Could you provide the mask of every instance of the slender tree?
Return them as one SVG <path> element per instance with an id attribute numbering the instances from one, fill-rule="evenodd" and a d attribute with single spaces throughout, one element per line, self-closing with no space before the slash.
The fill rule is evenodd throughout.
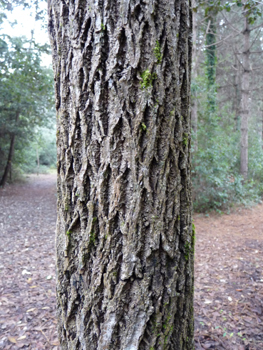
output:
<path id="1" fill-rule="evenodd" d="M 194 84 L 192 84 L 192 96 L 191 117 L 191 123 L 194 136 L 194 150 L 197 151 L 198 147 L 198 140 L 197 136 L 198 124 L 198 106 L 197 95 L 195 86 L 195 82 L 197 78 L 198 74 L 198 60 L 197 39 L 198 32 L 197 11 L 197 5 L 195 0 L 193 0 L 192 3 L 193 10 L 192 13 L 192 47 L 192 77 Z"/>
<path id="2" fill-rule="evenodd" d="M 208 92 L 207 101 L 207 111 L 209 115 L 210 121 L 214 117 L 213 113 L 215 112 L 216 108 L 216 65 L 217 61 L 216 52 L 216 36 L 217 16 L 218 10 L 217 6 L 213 6 L 213 2 L 210 1 L 207 7 L 205 12 L 206 16 L 207 29 L 206 30 L 206 47 L 205 51 L 206 55 L 206 65 L 207 87 L 207 94 Z"/>
<path id="3" fill-rule="evenodd" d="M 57 290 L 59 325 L 59 335 L 62 349 L 116 350 L 163 349 L 193 349 L 193 253 L 194 241 L 191 220 L 191 197 L 189 152 L 190 138 L 189 96 L 191 43 L 191 23 L 189 3 L 185 0 L 135 1 L 99 1 L 95 0 L 71 1 L 50 0 L 48 5 L 50 34 L 53 53 L 58 129 L 58 212 L 56 245 L 57 249 Z"/>
<path id="4" fill-rule="evenodd" d="M 240 115 L 241 95 L 241 82 L 240 84 L 241 76 L 241 65 L 238 59 L 237 55 L 236 54 L 234 58 L 235 62 L 234 66 L 233 83 L 234 93 L 232 99 L 232 108 L 234 115 L 235 122 L 235 126 L 234 130 L 239 130 L 240 126 Z"/>
<path id="5" fill-rule="evenodd" d="M 243 42 L 242 63 L 241 86 L 241 131 L 241 149 L 240 168 L 240 172 L 244 179 L 247 179 L 248 171 L 248 128 L 249 112 L 250 78 L 250 58 L 249 60 L 250 52 L 250 35 L 249 20 L 247 16 L 245 16 L 244 19 Z"/>
<path id="6" fill-rule="evenodd" d="M 6 184 L 9 174 L 11 177 L 12 162 L 14 154 L 15 144 L 16 133 L 15 132 L 11 132 L 9 135 L 10 140 L 8 155 L 6 163 L 2 177 L 0 182 L 0 186 L 4 186 Z M 15 124 L 17 124 L 19 119 L 19 111 L 17 111 L 16 114 L 15 120 Z"/>

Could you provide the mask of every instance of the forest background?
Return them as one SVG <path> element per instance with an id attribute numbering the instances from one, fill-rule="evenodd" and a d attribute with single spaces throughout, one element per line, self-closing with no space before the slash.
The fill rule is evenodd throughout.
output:
<path id="1" fill-rule="evenodd" d="M 263 42 L 262 27 L 262 3 L 254 0 L 229 2 L 228 1 L 193 1 L 192 105 L 192 170 L 194 210 L 198 212 L 206 212 L 210 210 L 225 211 L 237 204 L 247 205 L 261 201 L 263 193 L 263 102 L 262 87 L 263 83 L 262 46 Z M 56 167 L 55 126 L 55 117 L 52 69 L 43 64 L 43 55 L 49 54 L 49 43 L 41 44 L 32 29 L 30 37 L 11 36 L 7 31 L 5 23 L 10 22 L 10 15 L 16 6 L 21 12 L 21 20 L 24 9 L 30 9 L 33 18 L 40 21 L 45 32 L 46 10 L 45 1 L 37 0 L 28 1 L 20 0 L 14 1 L 0 0 L 0 7 L 0 185 L 16 180 L 26 173 L 47 171 Z M 11 22 L 15 29 L 16 24 Z"/>

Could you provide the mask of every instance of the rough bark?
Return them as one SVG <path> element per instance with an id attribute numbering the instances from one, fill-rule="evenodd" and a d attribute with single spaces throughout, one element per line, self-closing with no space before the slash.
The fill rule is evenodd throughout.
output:
<path id="1" fill-rule="evenodd" d="M 249 100 L 250 78 L 250 34 L 248 18 L 245 16 L 245 24 L 243 32 L 243 43 L 242 64 L 241 87 L 241 108 L 240 112 L 241 120 L 241 149 L 240 168 L 240 172 L 244 179 L 247 179 L 248 171 L 248 130 L 249 108 Z"/>
<path id="2" fill-rule="evenodd" d="M 189 157 L 190 141 L 189 91 L 190 71 L 191 25 L 189 3 L 184 0 L 167 0 L 123 1 L 97 0 L 69 1 L 49 0 L 49 29 L 53 53 L 58 129 L 58 212 L 56 245 L 57 249 L 57 287 L 59 334 L 62 349 L 116 350 L 193 349 L 193 252 L 194 240 L 191 221 L 190 161 Z"/>

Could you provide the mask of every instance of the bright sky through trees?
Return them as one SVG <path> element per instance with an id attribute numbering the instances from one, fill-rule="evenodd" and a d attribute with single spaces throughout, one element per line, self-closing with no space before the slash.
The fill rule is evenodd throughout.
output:
<path id="1" fill-rule="evenodd" d="M 43 165 L 48 166 L 55 165 L 54 156 L 51 161 L 46 156 L 55 151 L 54 104 L 53 73 L 51 69 L 51 60 L 49 54 L 48 36 L 45 26 L 46 20 L 45 16 L 46 10 L 40 1 L 38 7 L 36 2 L 30 7 L 24 0 L 12 1 L 13 9 L 10 2 L 5 3 L 1 0 L 0 26 L 1 62 L 0 77 L 0 181 L 0 186 L 5 186 L 5 184 L 15 179 L 16 175 L 28 171 L 33 171 L 38 163 L 38 169 Z M 47 147 L 42 148 L 43 144 L 42 140 L 48 140 L 44 135 L 47 127 L 53 135 Z M 20 2 L 25 6 L 16 6 Z"/>
<path id="2" fill-rule="evenodd" d="M 27 8 L 25 9 L 21 6 L 14 8 L 12 12 L 8 12 L 8 18 L 4 20 L 4 21 L 0 29 L 0 34 L 7 34 L 13 37 L 16 36 L 24 36 L 31 39 L 31 31 L 34 30 L 34 37 L 36 42 L 43 45 L 44 44 L 49 43 L 48 34 L 46 29 L 44 26 L 42 21 L 36 21 L 32 9 Z M 45 66 L 51 66 L 51 55 L 42 54 L 42 61 Z M 40 3 L 40 7 L 46 7 L 46 4 Z"/>

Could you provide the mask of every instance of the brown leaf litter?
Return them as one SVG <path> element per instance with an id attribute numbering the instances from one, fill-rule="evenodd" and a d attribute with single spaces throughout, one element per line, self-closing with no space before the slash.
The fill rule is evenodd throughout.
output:
<path id="1" fill-rule="evenodd" d="M 43 350 L 59 350 L 56 327 L 55 272 L 55 260 L 54 237 L 56 214 L 55 175 L 29 176 L 27 183 L 12 185 L 0 190 L 0 349 L 9 350 L 22 349 Z M 262 273 L 263 259 L 263 204 L 250 209 L 241 209 L 229 215 L 206 217 L 202 215 L 195 215 L 195 221 L 197 236 L 195 270 L 195 344 L 196 350 L 210 349 L 219 350 L 263 350 L 263 277 Z"/>

